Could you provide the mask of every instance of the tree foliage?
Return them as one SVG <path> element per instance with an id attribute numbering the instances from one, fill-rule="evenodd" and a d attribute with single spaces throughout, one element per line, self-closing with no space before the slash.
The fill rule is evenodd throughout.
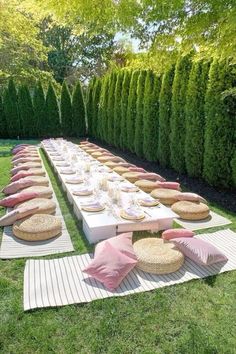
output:
<path id="1" fill-rule="evenodd" d="M 91 79 L 87 88 L 86 95 L 86 109 L 87 127 L 87 131 L 89 136 L 92 136 L 93 134 L 93 97 L 95 80 L 97 80 L 94 78 L 92 79 Z"/>
<path id="2" fill-rule="evenodd" d="M 57 137 L 61 135 L 61 127 L 59 113 L 58 103 L 55 91 L 53 86 L 51 82 L 48 87 L 47 96 L 46 94 L 45 108 L 47 116 L 45 127 L 45 132 L 47 136 L 52 137 Z"/>
<path id="3" fill-rule="evenodd" d="M 121 101 L 121 123 L 120 142 L 120 146 L 123 150 L 124 149 L 128 147 L 127 126 L 127 115 L 128 101 L 130 85 L 131 74 L 129 70 L 125 70 L 124 75 L 123 84 L 122 82 Z"/>
<path id="4" fill-rule="evenodd" d="M 120 70 L 117 75 L 116 85 L 115 89 L 114 98 L 114 133 L 113 137 L 114 141 L 114 145 L 117 147 L 120 147 L 120 143 L 121 125 L 121 121 L 122 117 L 121 106 L 122 106 L 121 99 L 122 87 L 124 76 L 124 71 L 122 70 Z"/>
<path id="5" fill-rule="evenodd" d="M 114 102 L 115 90 L 117 75 L 116 71 L 113 71 L 110 76 L 109 85 L 109 91 L 107 99 L 107 130 L 106 141 L 111 144 L 113 142 L 114 126 Z"/>
<path id="6" fill-rule="evenodd" d="M 60 108 L 61 116 L 61 127 L 63 136 L 68 137 L 74 136 L 73 131 L 73 123 L 72 108 L 71 97 L 70 92 L 66 83 L 67 82 L 63 82 L 61 94 Z"/>
<path id="7" fill-rule="evenodd" d="M 43 88 L 41 82 L 42 81 L 39 81 L 36 86 L 34 92 L 33 98 L 34 118 L 37 133 L 39 137 L 43 137 L 48 135 L 47 128 L 47 116 L 45 104 L 45 98 Z"/>
<path id="8" fill-rule="evenodd" d="M 135 146 L 134 142 L 135 138 L 135 126 L 137 111 L 137 85 L 139 74 L 139 70 L 134 70 L 132 73 L 131 77 L 129 95 L 128 99 L 127 116 L 127 145 L 131 151 L 132 152 L 136 151 L 135 150 Z M 118 96 L 117 99 L 119 98 Z"/>
<path id="9" fill-rule="evenodd" d="M 36 137 L 37 135 L 35 118 L 33 106 L 31 96 L 28 87 L 29 86 L 23 85 L 19 88 L 18 93 L 18 97 L 19 113 L 21 125 L 22 137 L 29 138 Z"/>
<path id="10" fill-rule="evenodd" d="M 93 118 L 92 123 L 93 121 L 92 128 L 92 135 L 97 138 L 98 138 L 98 119 L 99 103 L 101 91 L 101 80 L 98 78 L 97 77 L 95 81 L 94 88 L 92 98 L 92 110 Z"/>
<path id="11" fill-rule="evenodd" d="M 73 132 L 74 136 L 79 137 L 84 137 L 86 134 L 86 123 L 85 110 L 85 106 L 82 88 L 80 82 L 78 81 L 74 89 L 72 97 L 72 104 L 73 124 Z"/>
<path id="12" fill-rule="evenodd" d="M 3 98 L 1 94 L 0 95 L 0 138 L 5 138 L 3 139 L 8 138 L 7 123 L 5 114 L 4 109 Z"/>
<path id="13" fill-rule="evenodd" d="M 143 110 L 144 108 L 143 95 L 145 87 L 146 70 L 141 70 L 138 78 L 137 89 L 137 103 L 136 108 L 137 112 L 135 126 L 135 140 L 134 138 L 135 153 L 140 157 L 144 156 L 143 155 Z"/>
<path id="14" fill-rule="evenodd" d="M 21 126 L 19 117 L 18 104 L 18 100 L 17 93 L 14 81 L 10 78 L 7 89 L 5 90 L 4 97 L 4 111 L 6 119 L 7 124 L 7 128 L 9 136 L 13 138 L 19 137 L 21 134 Z"/>

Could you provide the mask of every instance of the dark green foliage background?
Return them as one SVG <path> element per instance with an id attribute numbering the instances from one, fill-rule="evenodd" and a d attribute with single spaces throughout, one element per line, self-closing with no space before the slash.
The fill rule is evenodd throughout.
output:
<path id="1" fill-rule="evenodd" d="M 67 85 L 66 82 L 63 82 L 61 94 L 60 110 L 61 112 L 61 123 L 62 133 L 64 137 L 69 137 L 73 136 L 73 124 L 72 107 L 71 96 Z"/>

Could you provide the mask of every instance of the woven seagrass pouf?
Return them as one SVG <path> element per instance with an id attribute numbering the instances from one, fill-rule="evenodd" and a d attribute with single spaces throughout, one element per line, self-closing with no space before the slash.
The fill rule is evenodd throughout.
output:
<path id="1" fill-rule="evenodd" d="M 29 177 L 25 177 L 24 180 L 32 180 L 34 183 L 34 185 L 43 186 L 49 186 L 49 181 L 46 177 L 40 176 L 27 176 Z"/>
<path id="2" fill-rule="evenodd" d="M 117 166 L 113 168 L 113 172 L 114 171 L 120 175 L 122 175 L 122 174 L 127 172 L 130 170 L 128 168 L 121 166 Z"/>
<path id="3" fill-rule="evenodd" d="M 55 202 L 49 199 L 43 198 L 36 198 L 29 200 L 19 204 L 13 208 L 16 209 L 20 207 L 31 207 L 33 208 L 38 207 L 36 214 L 52 214 L 54 213 L 56 209 L 56 205 Z"/>
<path id="4" fill-rule="evenodd" d="M 155 187 L 157 186 L 155 182 L 149 180 L 141 179 L 143 180 L 139 180 L 135 182 L 135 185 L 145 192 L 148 193 L 152 192 L 152 191 L 157 188 Z"/>
<path id="5" fill-rule="evenodd" d="M 41 241 L 50 239 L 60 234 L 62 229 L 61 220 L 57 217 L 51 215 L 41 214 L 36 214 L 21 220 L 16 221 L 13 225 L 13 234 L 17 237 L 23 240 L 30 241 Z"/>
<path id="6" fill-rule="evenodd" d="M 119 162 L 108 161 L 104 163 L 104 165 L 112 169 L 116 167 L 120 166 Z"/>
<path id="7" fill-rule="evenodd" d="M 151 196 L 157 199 L 163 204 L 167 205 L 171 205 L 177 201 L 177 196 L 179 193 L 179 191 L 177 190 L 161 188 L 156 188 L 158 189 L 154 189 L 151 193 Z"/>
<path id="8" fill-rule="evenodd" d="M 41 162 L 24 162 L 26 163 L 22 163 L 17 166 L 22 167 L 22 169 L 26 169 L 27 167 L 27 169 L 34 168 L 41 168 L 42 166 Z"/>
<path id="9" fill-rule="evenodd" d="M 97 149 L 92 148 L 87 150 L 86 149 L 86 153 L 91 154 L 98 151 L 97 150 Z"/>
<path id="10" fill-rule="evenodd" d="M 103 153 L 99 151 L 94 151 L 96 152 L 93 152 L 92 151 L 91 156 L 95 158 L 105 155 Z"/>
<path id="11" fill-rule="evenodd" d="M 139 177 L 140 173 L 138 172 L 124 172 L 126 173 L 122 174 L 123 177 L 132 183 L 134 183 L 139 180 Z"/>
<path id="12" fill-rule="evenodd" d="M 183 201 L 179 201 L 175 203 L 174 203 L 171 208 L 175 213 L 179 215 L 180 218 L 187 220 L 201 220 L 206 218 L 209 216 L 210 210 L 209 208 L 206 204 L 199 202 Z"/>
<path id="13" fill-rule="evenodd" d="M 136 267 L 146 272 L 154 274 L 166 274 L 171 273 L 177 271 L 181 267 L 184 262 L 184 255 L 177 249 L 176 249 L 174 244 L 168 241 L 162 239 L 154 238 L 147 238 L 136 241 L 133 246 L 135 253 L 137 257 L 138 262 Z"/>
<path id="14" fill-rule="evenodd" d="M 22 191 L 27 192 L 34 192 L 38 193 L 38 197 L 41 198 L 45 198 L 49 199 L 52 198 L 53 192 L 51 188 L 50 187 L 42 186 L 32 186 L 27 188 L 26 188 Z"/>
<path id="15" fill-rule="evenodd" d="M 33 173 L 33 175 L 38 176 L 45 176 L 46 174 L 44 170 L 40 168 L 32 168 L 28 170 L 29 173 Z"/>

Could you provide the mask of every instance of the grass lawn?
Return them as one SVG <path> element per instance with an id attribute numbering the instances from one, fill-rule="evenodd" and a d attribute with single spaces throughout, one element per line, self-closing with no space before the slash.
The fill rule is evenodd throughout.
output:
<path id="1" fill-rule="evenodd" d="M 195 353 L 200 354 L 229 353 L 236 353 L 236 272 L 231 272 L 201 280 L 195 280 L 179 285 L 164 288 L 149 292 L 118 298 L 105 299 L 82 305 L 72 305 L 59 308 L 38 310 L 26 313 L 23 312 L 23 275 L 25 260 L 0 261 L 0 353 L 9 354 L 47 353 L 68 354 L 112 353 L 119 354 L 139 353 L 146 354 L 170 354 Z M 58 199 L 77 254 L 84 253 L 93 249 L 86 241 L 82 232 L 81 224 L 73 215 L 72 210 L 58 182 L 44 156 L 45 164 Z M 10 158 L 10 149 L 14 141 L 0 142 L 0 189 L 9 182 Z M 234 223 L 229 227 L 236 232 L 236 216 L 223 210 L 216 205 L 211 205 L 212 209 L 230 218 Z M 0 207 L 0 214 L 4 213 L 4 209 Z M 136 233 L 135 238 L 140 237 L 141 233 Z"/>

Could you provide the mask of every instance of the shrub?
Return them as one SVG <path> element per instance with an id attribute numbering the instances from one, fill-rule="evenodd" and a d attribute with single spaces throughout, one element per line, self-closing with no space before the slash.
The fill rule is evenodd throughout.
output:
<path id="1" fill-rule="evenodd" d="M 232 179 L 233 181 L 235 187 L 236 185 L 236 149 L 233 156 L 233 157 L 231 161 L 232 175 Z"/>
<path id="2" fill-rule="evenodd" d="M 52 83 L 50 83 L 48 87 L 45 104 L 46 116 L 47 117 L 45 127 L 45 131 L 47 136 L 52 137 L 56 137 L 60 135 L 61 134 L 61 130 L 59 112 L 57 98 Z"/>
<path id="3" fill-rule="evenodd" d="M 98 77 L 95 81 L 95 82 L 92 95 L 92 113 L 93 117 L 92 122 L 92 135 L 97 138 L 98 138 L 98 118 L 99 102 L 101 91 L 101 81 Z"/>
<path id="4" fill-rule="evenodd" d="M 114 141 L 114 145 L 117 147 L 120 147 L 120 143 L 121 125 L 121 120 L 122 116 L 121 111 L 121 97 L 122 87 L 124 76 L 124 70 L 123 70 L 118 73 L 117 77 L 115 90 L 114 107 L 114 133 L 113 137 Z"/>
<path id="5" fill-rule="evenodd" d="M 61 108 L 61 124 L 62 132 L 63 136 L 68 137 L 74 136 L 72 123 L 73 121 L 72 113 L 72 109 L 71 96 L 68 87 L 65 81 L 64 81 L 62 86 L 61 95 L 61 100 L 60 104 Z"/>
<path id="6" fill-rule="evenodd" d="M 112 72 L 110 76 L 109 89 L 109 91 L 107 99 L 108 100 L 107 107 L 107 142 L 111 144 L 113 142 L 114 128 L 114 110 L 115 90 L 117 76 L 117 74 L 116 72 Z"/>
<path id="7" fill-rule="evenodd" d="M 39 137 L 43 137 L 48 135 L 47 128 L 46 130 L 47 121 L 47 117 L 45 103 L 45 98 L 43 88 L 41 82 L 39 81 L 34 91 L 33 99 L 34 119 L 36 127 L 37 136 Z"/>
<path id="8" fill-rule="evenodd" d="M 22 127 L 22 136 L 26 138 L 30 138 L 35 137 L 37 136 L 36 125 L 33 107 L 32 101 L 28 87 L 26 85 L 22 85 L 19 89 L 18 94 L 18 98 L 19 114 Z"/>
<path id="9" fill-rule="evenodd" d="M 129 94 L 130 82 L 131 74 L 129 70 L 125 70 L 124 75 L 123 84 L 122 82 L 121 102 L 121 127 L 120 142 L 120 146 L 123 150 L 124 149 L 128 147 L 127 140 L 127 114 L 128 100 Z"/>
<path id="10" fill-rule="evenodd" d="M 87 90 L 86 95 L 86 110 L 87 124 L 87 128 L 88 136 L 92 136 L 93 116 L 93 94 L 95 78 L 94 78 L 90 80 Z"/>
<path id="11" fill-rule="evenodd" d="M 99 121 L 100 131 L 99 135 L 100 135 L 102 140 L 107 142 L 107 107 L 109 88 L 110 76 L 108 75 L 107 74 L 103 80 L 101 91 L 101 94 L 99 102 L 99 112 L 98 117 Z"/>
<path id="12" fill-rule="evenodd" d="M 187 173 L 191 176 L 201 177 L 202 173 L 203 162 L 204 146 L 204 137 L 205 117 L 204 113 L 205 97 L 208 78 L 209 66 L 209 62 L 202 62 L 198 61 L 198 62 L 193 63 L 192 68 L 190 74 L 187 92 L 185 116 L 186 122 L 185 152 L 185 160 Z"/>
<path id="13" fill-rule="evenodd" d="M 19 115 L 18 106 L 18 100 L 16 88 L 13 80 L 11 78 L 8 83 L 8 87 L 5 91 L 4 98 L 4 111 L 7 123 L 7 129 L 9 137 L 12 138 L 19 137 L 21 134 L 21 128 Z"/>
<path id="14" fill-rule="evenodd" d="M 158 151 L 158 157 L 159 161 L 162 166 L 170 166 L 170 127 L 171 111 L 172 89 L 173 80 L 174 76 L 174 71 L 175 69 L 173 65 L 164 75 L 163 74 L 160 93 L 159 104 L 159 128 Z"/>
<path id="15" fill-rule="evenodd" d="M 221 93 L 225 90 L 235 85 L 235 74 L 232 73 L 232 68 L 226 60 L 218 63 L 215 59 L 210 67 L 209 76 L 209 80 L 206 97 L 205 111 L 206 117 L 205 144 L 203 173 L 206 180 L 213 186 L 218 186 L 229 187 L 232 180 L 232 173 L 230 163 L 232 159 L 235 145 L 235 112 L 233 116 L 226 102 L 222 101 Z"/>
<path id="16" fill-rule="evenodd" d="M 7 125 L 6 117 L 5 115 L 3 103 L 3 99 L 1 95 L 0 96 L 0 138 L 4 138 L 2 139 L 8 138 Z"/>
<path id="17" fill-rule="evenodd" d="M 138 70 L 134 70 L 136 71 L 133 71 L 131 77 L 129 95 L 128 99 L 127 116 L 127 145 L 130 151 L 133 152 L 135 151 L 134 141 L 135 135 L 135 125 L 137 110 L 136 112 L 137 102 L 137 86 L 138 78 L 140 73 Z"/>
<path id="18" fill-rule="evenodd" d="M 191 65 L 190 54 L 185 56 L 181 57 L 177 60 L 175 72 L 172 89 L 172 107 L 171 124 L 170 147 L 171 153 L 170 157 L 171 165 L 176 171 L 181 172 L 185 172 L 185 112 L 186 94 L 189 75 Z"/>
<path id="19" fill-rule="evenodd" d="M 72 112 L 73 120 L 72 124 L 73 130 L 73 135 L 77 137 L 82 137 L 86 135 L 86 129 L 85 110 L 85 106 L 84 102 L 83 93 L 80 82 L 78 81 L 74 89 L 72 97 Z"/>
<path id="20" fill-rule="evenodd" d="M 137 112 L 135 126 L 135 138 L 134 142 L 135 148 L 135 153 L 140 157 L 144 156 L 143 155 L 143 105 L 144 107 L 143 99 L 143 95 L 145 86 L 146 70 L 141 70 L 138 78 L 137 89 L 137 103 L 136 110 Z"/>

